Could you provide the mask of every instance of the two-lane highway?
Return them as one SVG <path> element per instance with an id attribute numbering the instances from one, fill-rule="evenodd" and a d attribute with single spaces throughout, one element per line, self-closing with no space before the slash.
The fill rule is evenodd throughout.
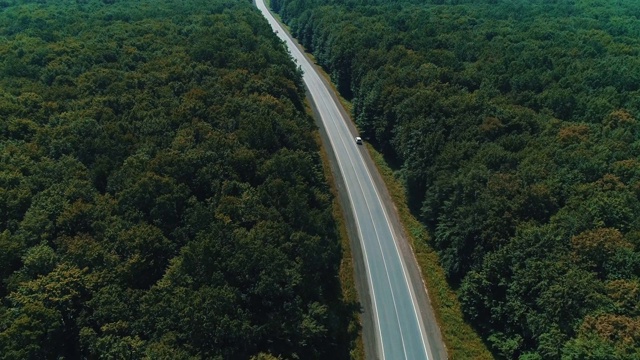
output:
<path id="1" fill-rule="evenodd" d="M 408 274 L 407 267 L 401 255 L 396 237 L 401 231 L 394 229 L 373 178 L 363 158 L 361 145 L 357 145 L 345 119 L 331 93 L 308 59 L 298 48 L 277 21 L 272 17 L 262 0 L 256 0 L 256 5 L 288 47 L 293 57 L 301 67 L 304 73 L 303 79 L 322 121 L 328 136 L 347 190 L 363 254 L 371 300 L 376 339 L 377 355 L 383 359 L 435 359 L 426 333 L 421 308 L 418 304 L 416 291 L 424 291 L 422 283 L 413 284 Z"/>

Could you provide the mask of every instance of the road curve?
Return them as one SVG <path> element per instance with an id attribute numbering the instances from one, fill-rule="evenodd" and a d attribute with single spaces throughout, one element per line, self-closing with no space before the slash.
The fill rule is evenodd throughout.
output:
<path id="1" fill-rule="evenodd" d="M 397 234 L 403 233 L 394 229 L 375 183 L 361 153 L 364 149 L 356 143 L 338 104 L 331 95 L 332 90 L 327 87 L 309 60 L 299 49 L 281 26 L 273 17 L 266 7 L 263 0 L 255 0 L 257 7 L 287 46 L 292 56 L 304 71 L 303 80 L 324 126 L 340 169 L 351 205 L 362 250 L 371 302 L 376 338 L 377 357 L 390 360 L 403 359 L 435 359 L 433 354 L 439 352 L 432 349 L 425 330 L 424 318 L 415 291 L 423 291 L 423 284 L 412 282 L 398 246 Z"/>

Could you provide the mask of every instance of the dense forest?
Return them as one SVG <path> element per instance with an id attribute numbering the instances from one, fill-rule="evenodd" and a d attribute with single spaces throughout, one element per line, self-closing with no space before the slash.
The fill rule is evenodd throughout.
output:
<path id="1" fill-rule="evenodd" d="M 354 305 L 342 302 L 337 275 L 341 252 L 331 208 L 332 198 L 324 175 L 312 119 L 306 115 L 301 75 L 281 42 L 249 1 L 225 0 L 50 0 L 44 1 L 2 0 L 0 10 L 0 359 L 173 359 L 310 358 L 348 357 L 350 336 L 345 321 Z"/>
<path id="2" fill-rule="evenodd" d="M 406 186 L 412 211 L 427 225 L 451 284 L 456 289 L 467 319 L 477 328 L 497 357 L 508 359 L 640 359 L 640 99 L 640 2 L 633 0 L 604 1 L 600 0 L 271 0 L 272 6 L 290 26 L 293 33 L 327 70 L 343 95 L 353 102 L 353 115 L 364 137 L 386 157 Z"/>

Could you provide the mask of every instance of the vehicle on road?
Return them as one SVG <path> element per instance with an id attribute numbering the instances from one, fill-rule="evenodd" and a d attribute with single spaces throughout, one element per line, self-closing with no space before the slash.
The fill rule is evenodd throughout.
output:
<path id="1" fill-rule="evenodd" d="M 362 143 L 362 138 L 360 137 L 355 137 L 355 140 L 356 144 L 357 144 L 361 145 Z"/>

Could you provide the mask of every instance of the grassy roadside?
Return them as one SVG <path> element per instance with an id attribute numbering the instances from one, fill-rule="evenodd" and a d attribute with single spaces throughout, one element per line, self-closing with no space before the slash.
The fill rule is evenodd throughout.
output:
<path id="1" fill-rule="evenodd" d="M 494 359 L 477 333 L 464 321 L 459 301 L 454 291 L 449 287 L 443 270 L 440 266 L 438 255 L 428 244 L 430 240 L 427 230 L 412 214 L 408 209 L 405 190 L 401 182 L 394 175 L 381 154 L 370 145 L 366 145 L 382 177 L 397 208 L 400 219 L 403 224 L 417 260 L 427 287 L 429 294 L 449 355 L 449 359 Z"/>
<path id="2" fill-rule="evenodd" d="M 332 215 L 336 222 L 342 252 L 342 256 L 339 269 L 339 278 L 343 303 L 349 304 L 355 304 L 359 302 L 355 281 L 355 276 L 353 259 L 349 237 L 347 231 L 343 210 L 340 204 L 338 193 L 328 154 L 323 146 L 319 130 L 314 132 L 314 138 L 320 149 L 320 155 L 322 160 L 324 175 L 333 196 L 332 208 L 333 210 Z M 349 315 L 347 334 L 350 338 L 349 351 L 350 358 L 356 360 L 365 360 L 365 353 L 363 339 L 361 318 L 359 313 L 346 312 L 348 317 Z M 289 28 L 281 19 L 278 13 L 271 12 L 278 22 L 289 32 Z M 313 112 L 307 99 L 305 102 L 308 114 L 313 117 Z M 270 0 L 264 1 L 269 9 L 270 7 Z M 305 53 L 312 58 L 312 60 L 315 64 L 315 59 L 309 53 Z M 333 86 L 332 82 L 327 78 L 328 82 Z M 345 99 L 340 99 L 344 103 Z"/>
<path id="3" fill-rule="evenodd" d="M 420 268 L 428 290 L 430 299 L 448 351 L 449 359 L 461 359 L 486 360 L 494 358 L 476 332 L 464 321 L 459 301 L 455 293 L 448 284 L 437 254 L 429 245 L 429 235 L 426 229 L 409 211 L 404 188 L 402 184 L 394 175 L 381 154 L 376 151 L 370 144 L 366 145 L 384 181 L 395 204 Z M 334 196 L 333 213 L 338 225 L 343 252 L 339 275 L 344 299 L 348 303 L 358 300 L 354 279 L 353 261 L 345 223 L 328 157 L 323 148 L 321 154 L 324 167 L 325 177 L 329 183 Z M 364 347 L 362 339 L 362 333 L 359 329 L 360 320 L 357 314 L 354 319 L 350 319 L 349 332 L 357 331 L 357 339 L 351 350 L 351 359 L 364 359 Z M 347 112 L 352 114 L 352 104 L 340 95 L 326 72 L 320 71 L 321 76 L 325 77 Z M 277 14 L 274 14 L 279 22 L 289 30 Z M 321 144 L 320 135 L 316 132 L 317 141 Z M 315 59 L 308 52 L 307 54 L 315 64 Z"/>
<path id="4" fill-rule="evenodd" d="M 339 201 L 339 197 L 335 183 L 334 175 L 331 169 L 329 157 L 325 149 L 322 145 L 321 137 L 318 129 L 314 134 L 315 139 L 320 149 L 320 154 L 323 165 L 323 170 L 325 178 L 330 187 L 333 198 L 332 207 L 333 211 L 332 215 L 336 222 L 342 252 L 342 256 L 339 269 L 339 277 L 342 299 L 345 304 L 357 304 L 359 300 L 355 282 L 354 265 L 350 242 L 348 235 L 343 211 Z M 349 316 L 347 333 L 348 337 L 350 358 L 356 360 L 361 360 L 365 359 L 365 354 L 360 314 L 356 312 L 352 312 L 347 309 L 345 316 Z M 308 113 L 313 113 L 309 108 Z"/>

